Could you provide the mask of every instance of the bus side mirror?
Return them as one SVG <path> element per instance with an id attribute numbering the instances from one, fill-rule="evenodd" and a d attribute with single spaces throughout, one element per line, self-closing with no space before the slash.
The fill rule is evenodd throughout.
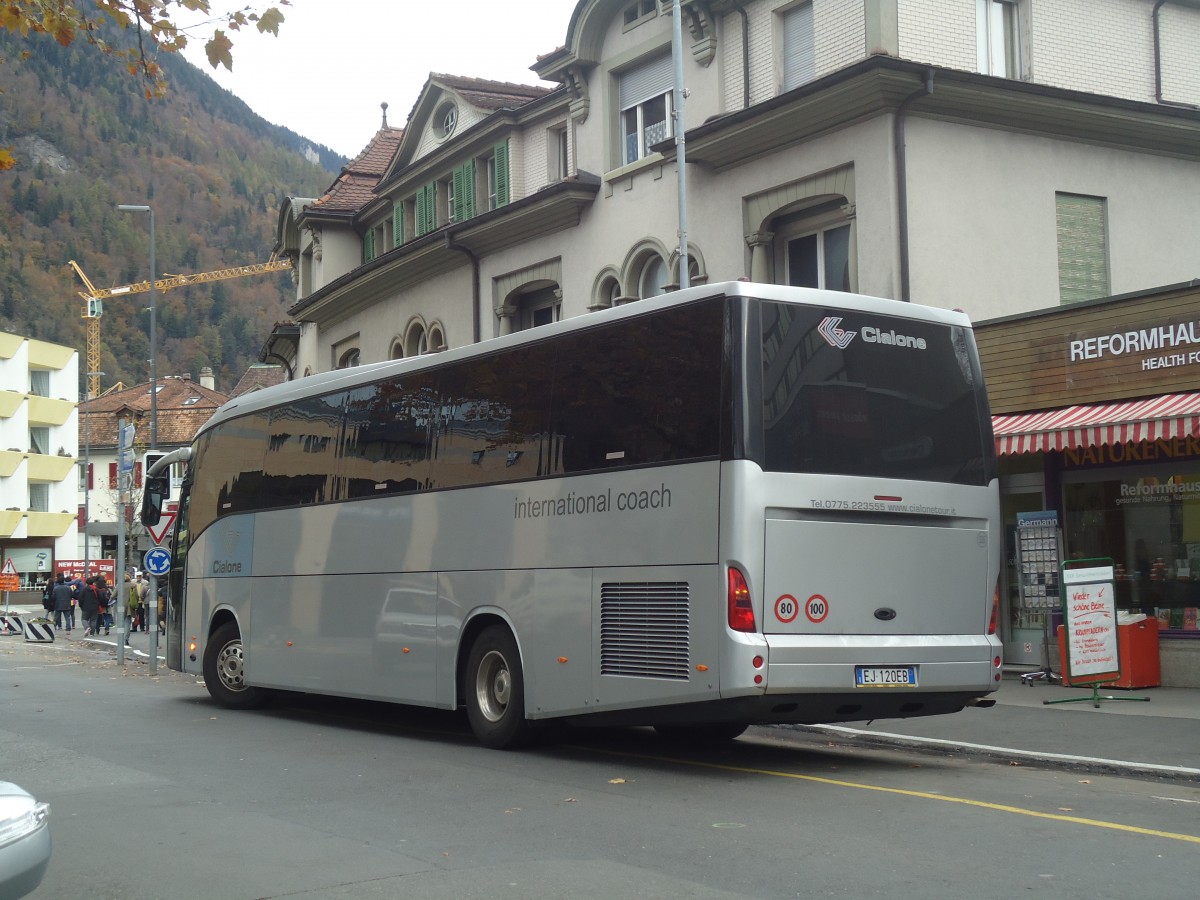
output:
<path id="1" fill-rule="evenodd" d="M 170 491 L 169 476 L 165 474 L 146 477 L 143 493 L 141 515 L 142 524 L 146 526 L 156 525 L 160 520 L 164 502 L 170 499 Z"/>

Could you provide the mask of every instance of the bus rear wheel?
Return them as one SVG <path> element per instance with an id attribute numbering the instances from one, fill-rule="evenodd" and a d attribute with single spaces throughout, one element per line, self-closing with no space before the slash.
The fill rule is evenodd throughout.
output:
<path id="1" fill-rule="evenodd" d="M 472 730 L 483 745 L 493 749 L 512 749 L 523 745 L 530 739 L 531 730 L 525 714 L 523 674 L 516 641 L 506 627 L 493 624 L 481 632 L 472 645 L 467 661 L 464 680 L 466 708 Z"/>
<path id="2" fill-rule="evenodd" d="M 214 632 L 207 644 L 204 657 L 204 670 L 205 684 L 211 696 L 224 707 L 234 709 L 251 709 L 262 705 L 266 698 L 266 693 L 262 689 L 246 686 L 244 679 L 244 661 L 242 640 L 237 624 L 228 621 Z"/>

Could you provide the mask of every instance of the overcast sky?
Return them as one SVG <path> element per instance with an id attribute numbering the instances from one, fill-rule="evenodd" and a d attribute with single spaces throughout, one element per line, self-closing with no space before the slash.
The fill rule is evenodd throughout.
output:
<path id="1" fill-rule="evenodd" d="M 285 20 L 276 37 L 252 29 L 229 33 L 233 43 L 233 70 L 211 69 L 202 49 L 214 26 L 196 28 L 185 56 L 249 105 L 258 115 L 351 158 L 358 154 L 381 125 L 380 102 L 388 102 L 388 125 L 403 127 L 430 71 L 525 84 L 543 84 L 529 68 L 538 58 L 563 45 L 575 0 L 451 0 L 442 4 L 425 0 L 294 0 L 291 7 L 281 7 Z M 249 5 L 259 11 L 277 0 L 212 0 L 213 12 Z"/>

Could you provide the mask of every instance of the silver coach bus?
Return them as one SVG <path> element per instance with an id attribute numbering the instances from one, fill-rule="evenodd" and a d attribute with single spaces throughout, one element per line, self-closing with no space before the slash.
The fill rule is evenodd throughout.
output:
<path id="1" fill-rule="evenodd" d="M 1001 679 L 998 616 L 1001 537 L 995 452 L 985 391 L 969 320 L 957 312 L 850 294 L 736 282 L 698 287 L 433 355 L 314 375 L 235 399 L 219 409 L 190 446 L 165 460 L 188 459 L 172 541 L 166 648 L 169 667 L 200 675 L 219 704 L 249 709 L 279 689 L 465 710 L 475 734 L 488 747 L 520 746 L 541 719 L 648 724 L 674 735 L 733 738 L 754 722 L 818 723 L 949 713 L 986 700 Z M 145 493 L 144 522 L 156 523 L 166 490 L 158 478 Z"/>

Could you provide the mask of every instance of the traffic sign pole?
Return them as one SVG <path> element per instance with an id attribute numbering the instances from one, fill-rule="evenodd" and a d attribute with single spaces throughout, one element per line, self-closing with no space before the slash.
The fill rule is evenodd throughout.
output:
<path id="1" fill-rule="evenodd" d="M 165 575 L 170 571 L 171 563 L 171 552 L 164 547 L 156 546 L 146 553 L 144 560 L 145 567 L 150 574 L 150 587 L 149 594 L 153 600 L 150 609 L 150 674 L 157 675 L 158 625 L 158 576 Z"/>

